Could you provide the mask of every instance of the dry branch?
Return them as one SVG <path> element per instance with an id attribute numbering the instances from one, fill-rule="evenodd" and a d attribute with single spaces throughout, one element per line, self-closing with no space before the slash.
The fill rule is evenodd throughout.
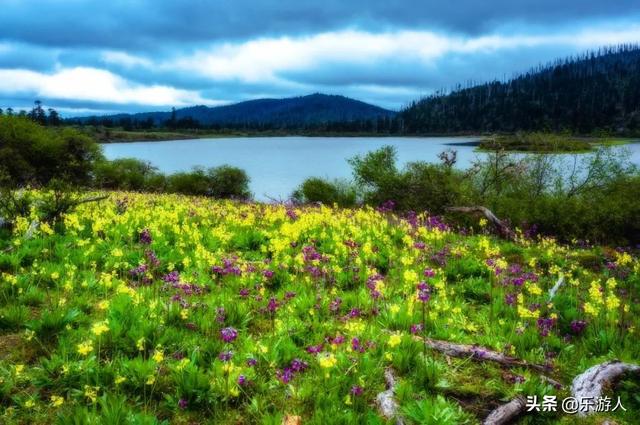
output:
<path id="1" fill-rule="evenodd" d="M 491 361 L 505 366 L 514 367 L 524 367 L 534 369 L 540 371 L 546 371 L 549 369 L 543 365 L 527 362 L 480 346 L 463 344 L 452 343 L 447 341 L 437 340 L 429 338 L 423 338 L 418 335 L 413 337 L 424 341 L 426 345 L 430 348 L 452 357 L 458 357 L 471 358 L 475 360 L 486 361 Z"/>
<path id="2" fill-rule="evenodd" d="M 549 301 L 552 301 L 558 291 L 564 282 L 564 276 L 562 275 L 561 274 L 557 281 L 554 285 L 549 292 Z"/>
<path id="3" fill-rule="evenodd" d="M 383 416 L 388 420 L 395 419 L 396 425 L 404 425 L 404 422 L 398 412 L 398 406 L 394 396 L 395 394 L 396 378 L 392 369 L 388 367 L 385 371 L 384 375 L 387 388 L 385 391 L 379 393 L 376 398 L 376 403 L 381 414 Z"/>
<path id="4" fill-rule="evenodd" d="M 75 206 L 86 203 L 95 202 L 107 199 L 109 198 L 109 195 L 100 195 L 102 196 L 91 197 L 82 199 L 75 202 L 74 205 Z"/>
<path id="5" fill-rule="evenodd" d="M 501 237 L 511 240 L 515 240 L 515 235 L 511 229 L 490 210 L 483 206 L 470 206 L 468 207 L 449 207 L 445 209 L 450 212 L 468 213 L 466 214 L 478 213 L 482 214 L 496 229 Z"/>
<path id="6" fill-rule="evenodd" d="M 483 422 L 483 425 L 501 425 L 511 423 L 511 421 L 524 412 L 526 405 L 526 401 L 524 397 L 518 396 L 507 403 L 500 406 L 492 411 Z"/>
<path id="7" fill-rule="evenodd" d="M 617 360 L 613 360 L 593 366 L 574 378 L 571 389 L 572 396 L 579 400 L 583 399 L 596 400 L 602 396 L 604 387 L 610 387 L 625 374 L 632 374 L 640 378 L 640 366 L 633 364 L 624 363 Z M 585 410 L 577 413 L 584 417 L 594 411 L 596 406 L 590 403 Z"/>

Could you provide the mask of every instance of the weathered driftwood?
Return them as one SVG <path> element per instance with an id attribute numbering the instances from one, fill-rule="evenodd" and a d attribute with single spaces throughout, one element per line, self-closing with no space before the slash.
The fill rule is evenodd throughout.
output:
<path id="1" fill-rule="evenodd" d="M 379 393 L 376 398 L 376 403 L 381 414 L 383 416 L 388 420 L 396 419 L 395 420 L 396 425 L 403 425 L 404 421 L 398 412 L 398 405 L 395 399 L 396 378 L 392 369 L 390 368 L 386 368 L 384 374 L 387 389 L 384 391 Z"/>
<path id="2" fill-rule="evenodd" d="M 426 345 L 430 348 L 452 357 L 470 357 L 476 360 L 495 362 L 505 366 L 524 367 L 546 372 L 547 368 L 543 365 L 527 362 L 480 346 L 474 345 L 461 344 L 427 338 L 426 339 L 418 336 L 413 337 L 424 341 Z"/>
<path id="3" fill-rule="evenodd" d="M 633 374 L 640 377 L 640 365 L 624 363 L 617 360 L 613 360 L 596 365 L 588 369 L 581 374 L 575 377 L 572 383 L 571 390 L 572 396 L 578 400 L 585 399 L 596 400 L 602 396 L 603 389 L 612 385 L 625 374 Z M 596 406 L 590 403 L 585 410 L 577 413 L 581 416 L 585 416 L 593 412 Z"/>
<path id="4" fill-rule="evenodd" d="M 555 296 L 557 292 L 560 288 L 562 285 L 564 281 L 564 276 L 560 275 L 557 281 L 551 289 L 550 288 L 549 295 L 549 301 L 551 301 Z"/>
<path id="5" fill-rule="evenodd" d="M 545 375 L 540 375 L 541 380 L 546 382 L 548 383 L 557 389 L 564 389 L 564 385 L 558 381 Z"/>
<path id="6" fill-rule="evenodd" d="M 468 213 L 479 213 L 483 215 L 496 229 L 499 235 L 503 238 L 513 240 L 515 239 L 515 235 L 513 231 L 489 209 L 483 206 L 470 206 L 468 207 L 449 207 L 445 209 L 450 212 Z"/>
<path id="7" fill-rule="evenodd" d="M 101 196 L 90 197 L 82 199 L 79 200 L 74 203 L 74 207 L 75 206 L 86 203 L 95 202 L 107 199 L 109 198 L 109 195 L 99 195 Z"/>
<path id="8" fill-rule="evenodd" d="M 506 403 L 498 407 L 491 412 L 484 421 L 482 425 L 499 425 L 508 424 L 525 411 L 526 405 L 526 398 L 519 396 Z"/>

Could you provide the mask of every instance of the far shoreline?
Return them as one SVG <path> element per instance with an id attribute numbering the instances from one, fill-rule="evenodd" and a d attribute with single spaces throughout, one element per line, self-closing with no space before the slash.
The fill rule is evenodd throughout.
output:
<path id="1" fill-rule="evenodd" d="M 128 143 L 164 142 L 179 141 L 193 141 L 203 139 L 256 138 L 272 138 L 295 137 L 318 138 L 324 137 L 331 138 L 437 138 L 445 137 L 452 138 L 472 138 L 476 140 L 454 141 L 445 144 L 454 148 L 458 146 L 463 147 L 475 147 L 475 151 L 486 153 L 495 152 L 499 149 L 492 149 L 482 146 L 488 139 L 495 135 L 465 133 L 445 134 L 436 133 L 426 134 L 391 134 L 369 133 L 309 132 L 294 133 L 285 131 L 265 131 L 257 132 L 253 131 L 243 132 L 239 131 L 206 133 L 194 132 L 174 132 L 156 131 L 144 132 L 117 130 L 113 131 L 113 138 L 106 138 L 107 134 L 100 134 L 84 130 L 96 138 L 98 143 L 102 145 Z M 597 146 L 620 146 L 635 143 L 640 143 L 640 138 L 634 137 L 619 137 L 573 136 L 573 140 L 579 140 L 585 143 L 585 149 L 575 150 L 566 150 L 562 149 L 544 150 L 534 149 L 530 146 L 519 146 L 515 148 L 505 148 L 503 152 L 516 153 L 545 154 L 582 154 L 592 152 Z M 509 137 L 515 134 L 502 134 L 501 137 Z M 555 133 L 549 133 L 554 136 L 563 137 Z"/>

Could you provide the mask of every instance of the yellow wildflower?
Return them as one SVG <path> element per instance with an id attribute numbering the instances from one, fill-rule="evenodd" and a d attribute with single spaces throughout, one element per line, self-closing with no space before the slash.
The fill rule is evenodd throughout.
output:
<path id="1" fill-rule="evenodd" d="M 77 345 L 77 351 L 80 355 L 85 356 L 86 356 L 91 352 L 93 351 L 93 345 L 92 341 L 86 341 Z"/>
<path id="2" fill-rule="evenodd" d="M 318 360 L 319 364 L 322 368 L 331 368 L 337 365 L 337 360 L 333 353 L 322 353 L 318 356 Z"/>
<path id="3" fill-rule="evenodd" d="M 64 402 L 64 398 L 60 396 L 56 395 L 51 395 L 50 399 L 52 407 L 57 407 L 61 406 Z"/>
<path id="4" fill-rule="evenodd" d="M 393 334 L 389 337 L 388 341 L 388 345 L 393 348 L 394 347 L 398 345 L 402 342 L 402 338 L 401 335 L 397 334 Z"/>
<path id="5" fill-rule="evenodd" d="M 108 323 L 109 322 L 105 320 L 105 321 L 94 323 L 91 330 L 94 335 L 99 336 L 108 331 L 109 331 Z"/>

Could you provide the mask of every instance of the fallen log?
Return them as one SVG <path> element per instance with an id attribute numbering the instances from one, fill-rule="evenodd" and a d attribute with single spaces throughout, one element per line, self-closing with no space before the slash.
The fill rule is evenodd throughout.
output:
<path id="1" fill-rule="evenodd" d="M 475 360 L 488 361 L 494 362 L 505 366 L 514 367 L 522 367 L 534 369 L 540 371 L 548 371 L 547 367 L 543 365 L 528 362 L 491 350 L 487 348 L 475 345 L 461 344 L 417 336 L 413 337 L 419 340 L 423 340 L 426 345 L 430 348 L 452 357 L 462 357 L 466 358 L 470 357 Z"/>
<path id="2" fill-rule="evenodd" d="M 519 396 L 506 403 L 498 407 L 491 412 L 484 421 L 482 425 L 501 425 L 508 424 L 525 411 L 526 405 L 526 398 Z"/>
<path id="3" fill-rule="evenodd" d="M 574 378 L 571 388 L 572 396 L 578 400 L 591 400 L 596 401 L 602 396 L 604 388 L 612 386 L 625 374 L 633 374 L 640 378 L 640 366 L 634 364 L 624 363 L 618 360 L 613 360 L 593 366 Z M 596 403 L 587 403 L 584 410 L 579 411 L 577 415 L 585 416 L 595 411 Z"/>
<path id="4" fill-rule="evenodd" d="M 109 195 L 99 195 L 101 196 L 90 197 L 82 199 L 79 200 L 74 203 L 74 206 L 80 205 L 86 203 L 95 202 L 107 199 L 109 198 Z"/>
<path id="5" fill-rule="evenodd" d="M 499 235 L 504 238 L 511 240 L 515 240 L 515 235 L 513 231 L 489 209 L 483 206 L 470 206 L 468 207 L 450 207 L 446 208 L 446 211 L 470 214 L 475 213 L 479 213 L 483 215 L 496 229 Z"/>
<path id="6" fill-rule="evenodd" d="M 376 403 L 382 416 L 389 420 L 395 419 L 396 425 L 404 425 L 404 421 L 398 412 L 398 405 L 395 399 L 396 378 L 392 369 L 390 368 L 386 368 L 384 374 L 387 389 L 376 396 Z"/>
<path id="7" fill-rule="evenodd" d="M 549 301 L 552 301 L 558 291 L 564 282 L 564 275 L 560 275 L 557 281 L 554 285 L 549 292 Z"/>

